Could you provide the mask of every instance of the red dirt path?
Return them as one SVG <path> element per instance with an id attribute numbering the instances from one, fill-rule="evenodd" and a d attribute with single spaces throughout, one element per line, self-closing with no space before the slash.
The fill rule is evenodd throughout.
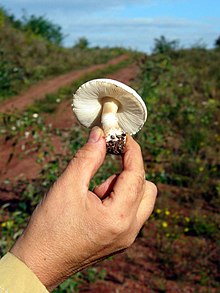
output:
<path id="1" fill-rule="evenodd" d="M 84 75 L 93 72 L 97 70 L 102 69 L 109 65 L 113 65 L 118 63 L 128 58 L 128 55 L 123 55 L 111 60 L 105 64 L 100 64 L 91 66 L 91 67 L 75 71 L 70 72 L 59 76 L 55 78 L 42 82 L 32 86 L 25 92 L 17 96 L 11 98 L 1 103 L 0 108 L 0 112 L 5 112 L 9 111 L 12 112 L 16 110 L 22 110 L 26 107 L 31 104 L 36 100 L 43 99 L 46 94 L 56 92 L 60 88 L 71 84 L 74 80 L 78 79 Z"/>

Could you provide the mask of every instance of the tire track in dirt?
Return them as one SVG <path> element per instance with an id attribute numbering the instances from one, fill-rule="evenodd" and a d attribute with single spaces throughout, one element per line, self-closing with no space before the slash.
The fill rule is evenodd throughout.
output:
<path id="1" fill-rule="evenodd" d="M 84 75 L 88 73 L 94 72 L 97 70 L 102 69 L 110 65 L 114 65 L 120 62 L 129 58 L 129 55 L 122 55 L 118 57 L 111 60 L 105 64 L 100 64 L 91 66 L 91 67 L 79 70 L 75 70 L 73 71 L 48 80 L 46 80 L 30 87 L 27 91 L 16 96 L 12 97 L 7 100 L 3 101 L 0 105 L 0 112 L 4 113 L 7 112 L 13 112 L 18 110 L 21 111 L 29 105 L 33 103 L 34 101 L 39 100 L 44 98 L 46 94 L 52 93 L 56 92 L 59 88 L 70 85 L 73 81 L 80 78 Z"/>

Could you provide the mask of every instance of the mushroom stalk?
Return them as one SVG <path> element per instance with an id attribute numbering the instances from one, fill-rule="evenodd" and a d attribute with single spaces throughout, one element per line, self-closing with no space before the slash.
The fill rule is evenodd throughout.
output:
<path id="1" fill-rule="evenodd" d="M 121 154 L 124 152 L 124 148 L 126 143 L 126 135 L 125 131 L 120 128 L 118 123 L 118 119 L 116 115 L 119 107 L 119 102 L 114 99 L 110 97 L 106 97 L 103 102 L 103 106 L 101 120 L 102 126 L 105 134 L 107 150 L 108 153 L 117 154 Z"/>
<path id="2" fill-rule="evenodd" d="M 112 98 L 108 97 L 106 97 L 103 102 L 103 107 L 102 112 L 101 121 L 103 128 L 104 132 L 107 133 L 110 129 L 115 128 L 119 128 L 118 121 L 116 114 L 118 110 L 119 104 L 117 101 Z"/>

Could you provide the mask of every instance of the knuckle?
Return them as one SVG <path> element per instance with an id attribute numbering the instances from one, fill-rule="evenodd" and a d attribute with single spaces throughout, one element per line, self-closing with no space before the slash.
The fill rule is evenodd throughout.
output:
<path id="1" fill-rule="evenodd" d="M 141 152 L 141 148 L 137 141 L 135 140 L 133 140 L 133 145 L 136 149 L 137 151 Z"/>
<path id="2" fill-rule="evenodd" d="M 126 218 L 123 214 L 119 214 L 118 216 L 113 218 L 112 224 L 110 230 L 111 228 L 111 233 L 116 236 L 119 236 L 125 233 L 125 232 L 129 230 L 130 226 L 130 222 L 128 218 Z"/>
<path id="3" fill-rule="evenodd" d="M 99 156 L 94 152 L 85 148 L 83 148 L 78 150 L 68 165 L 67 172 L 73 176 L 73 170 L 75 171 L 75 175 L 78 174 L 82 174 L 88 170 L 88 166 L 93 165 L 95 161 L 95 163 L 96 163 L 100 161 L 100 156 Z"/>
<path id="4" fill-rule="evenodd" d="M 138 186 L 142 188 L 144 184 L 145 180 L 145 173 L 143 170 L 142 172 L 138 172 L 136 176 L 137 180 L 137 182 Z"/>
<path id="5" fill-rule="evenodd" d="M 140 145 L 136 142 L 136 147 L 138 152 L 139 151 L 141 154 L 142 152 L 142 150 Z"/>
<path id="6" fill-rule="evenodd" d="M 145 186 L 145 173 L 144 171 L 142 172 L 138 172 L 134 173 L 134 182 L 132 186 L 132 189 L 134 197 L 135 197 L 142 192 Z"/>
<path id="7" fill-rule="evenodd" d="M 128 237 L 125 242 L 124 245 L 125 243 L 125 248 L 129 248 L 134 242 L 135 241 L 135 237 Z"/>
<path id="8" fill-rule="evenodd" d="M 79 161 L 81 165 L 84 162 L 87 166 L 88 162 L 93 162 L 94 160 L 99 163 L 101 162 L 101 155 L 99 151 L 98 153 L 95 149 L 87 148 L 85 145 L 84 147 L 78 150 L 75 155 L 73 159 L 73 161 L 74 163 Z"/>
<path id="9" fill-rule="evenodd" d="M 120 248 L 121 249 L 125 249 L 131 246 L 133 243 L 135 239 L 137 234 L 134 225 L 135 219 L 133 222 L 132 220 L 130 216 L 130 215 L 125 216 L 124 214 L 120 213 L 119 213 L 113 217 L 111 217 L 111 221 L 108 227 L 108 232 L 111 236 L 112 241 L 117 244 Z"/>
<path id="10" fill-rule="evenodd" d="M 76 159 L 82 159 L 87 158 L 85 159 L 93 158 L 93 152 L 91 152 L 91 151 L 84 148 L 80 149 L 76 152 L 74 159 L 75 158 Z"/>
<path id="11" fill-rule="evenodd" d="M 155 196 L 155 199 L 158 193 L 158 189 L 156 185 L 152 182 L 150 181 L 146 181 L 146 190 L 151 193 L 151 195 Z"/>
<path id="12" fill-rule="evenodd" d="M 120 225 L 115 224 L 113 225 L 112 226 L 110 231 L 113 236 L 113 238 L 115 238 L 122 234 L 124 231 L 122 226 Z"/>

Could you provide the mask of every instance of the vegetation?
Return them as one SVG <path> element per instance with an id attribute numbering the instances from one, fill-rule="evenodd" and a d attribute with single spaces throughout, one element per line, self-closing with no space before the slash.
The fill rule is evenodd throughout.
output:
<path id="1" fill-rule="evenodd" d="M 44 17 L 43 16 L 37 17 L 33 15 L 29 16 L 31 17 L 24 17 L 24 19 L 22 27 L 24 31 L 32 33 L 37 36 L 39 36 L 48 41 L 54 44 L 61 45 L 63 39 L 63 35 L 61 31 L 61 27 L 57 25 L 52 23 Z"/>
<path id="2" fill-rule="evenodd" d="M 63 36 L 59 27 L 51 23 L 43 17 L 25 16 L 23 20 L 16 20 L 14 16 L 10 16 L 0 7 L 0 101 L 6 98 L 16 94 L 27 88 L 32 84 L 44 79 L 69 71 L 87 67 L 96 64 L 105 63 L 109 60 L 122 54 L 128 51 L 121 48 L 90 48 L 88 42 L 85 38 L 81 38 L 77 44 L 72 48 L 65 48 L 60 46 Z"/>
<path id="3" fill-rule="evenodd" d="M 143 143 L 143 148 L 152 155 L 156 156 L 157 162 L 165 162 L 162 169 L 151 177 L 155 179 L 162 171 L 164 183 L 180 186 L 186 188 L 190 188 L 191 192 L 188 195 L 188 200 L 195 202 L 197 198 L 204 198 L 210 203 L 219 199 L 214 196 L 213 190 L 217 196 L 218 176 L 218 133 L 220 129 L 218 112 L 220 107 L 218 98 L 219 92 L 219 77 L 216 61 L 220 57 L 219 52 L 211 51 L 181 50 L 175 58 L 171 58 L 163 55 L 152 56 L 148 61 L 142 64 L 142 77 L 144 77 L 144 84 L 141 79 L 140 86 L 149 108 L 151 115 L 147 124 L 148 144 Z M 158 145 L 158 149 L 155 149 L 155 141 Z"/>
<path id="4" fill-rule="evenodd" d="M 53 23 L 47 19 L 43 16 L 38 17 L 34 15 L 29 16 L 25 13 L 24 15 L 23 13 L 22 19 L 16 19 L 14 15 L 9 14 L 7 11 L 2 8 L 0 8 L 0 24 L 2 27 L 5 23 L 9 24 L 16 29 L 40 37 L 52 43 L 60 46 L 64 37 L 62 33 L 61 27 Z"/>
<path id="5" fill-rule="evenodd" d="M 146 287 L 153 292 L 167 292 L 167 286 L 175 286 L 173 292 L 186 292 L 189 288 L 195 292 L 217 292 L 219 287 L 219 272 L 220 218 L 219 214 L 220 194 L 220 162 L 219 158 L 220 126 L 219 110 L 220 106 L 220 74 L 219 69 L 220 51 L 196 47 L 186 50 L 176 48 L 173 43 L 168 50 L 161 49 L 156 40 L 157 52 L 149 56 L 142 55 L 139 62 L 140 73 L 132 83 L 147 104 L 149 116 L 145 126 L 134 138 L 141 144 L 146 171 L 146 179 L 154 181 L 158 187 L 159 193 L 155 210 L 149 221 L 141 232 L 132 256 L 128 254 L 124 256 L 127 266 L 136 265 L 139 273 L 126 273 L 123 277 L 143 282 L 140 276 L 143 270 L 143 280 L 147 276 Z M 0 193 L 14 196 L 6 200 L 0 197 L 2 205 L 0 211 L 0 255 L 4 254 L 21 233 L 37 203 L 63 170 L 78 148 L 84 144 L 89 132 L 76 123 L 71 129 L 65 126 L 55 127 L 47 119 L 59 114 L 59 109 L 66 101 L 71 99 L 70 92 L 87 79 L 106 74 L 129 64 L 121 63 L 115 67 L 111 67 L 74 82 L 70 88 L 60 89 L 57 93 L 48 96 L 40 103 L 36 103 L 22 113 L 2 114 L 0 125 L 0 139 L 3 144 L 11 149 L 8 164 L 16 155 L 21 161 L 31 156 L 36 162 L 37 174 L 34 179 L 19 177 L 4 178 L 0 188 Z M 96 282 L 109 282 L 108 267 L 106 262 L 78 273 L 58 287 L 54 292 L 77 292 L 81 288 L 87 288 Z M 5 76 L 1 77 L 9 91 L 13 92 L 12 85 L 17 75 L 25 77 L 26 67 L 22 66 L 15 72 L 12 61 L 4 50 L 0 64 L 3 72 L 9 72 L 8 83 Z M 107 156 L 104 164 L 91 182 L 91 189 L 112 174 L 120 171 L 120 161 L 118 157 Z M 94 51 L 87 48 L 74 48 L 81 54 L 85 50 L 89 60 L 93 58 Z M 143 264 L 139 263 L 140 256 L 135 253 L 140 248 Z M 58 151 L 54 140 L 60 144 L 63 151 Z M 32 38 L 30 44 L 34 47 L 36 39 Z M 110 49 L 106 54 L 115 55 Z M 10 33 L 14 34 L 14 28 L 10 27 Z M 166 38 L 161 38 L 162 43 L 167 42 Z M 48 43 L 44 46 L 55 46 Z"/>
<path id="6" fill-rule="evenodd" d="M 165 36 L 163 36 L 163 35 L 159 37 L 161 38 L 157 38 L 153 41 L 155 42 L 154 44 L 153 53 L 158 54 L 162 54 L 169 53 L 178 49 L 179 42 L 177 41 L 179 40 L 170 40 L 172 41 L 167 40 Z"/>
<path id="7" fill-rule="evenodd" d="M 219 223 L 220 185 L 219 176 L 220 172 L 219 147 L 220 120 L 218 114 L 220 106 L 219 96 L 220 92 L 219 84 L 219 74 L 217 68 L 220 55 L 218 51 L 211 51 L 202 49 L 178 50 L 175 55 L 159 54 L 143 59 L 141 66 L 142 70 L 139 81 L 140 91 L 148 106 L 149 112 L 149 118 L 144 128 L 137 138 L 141 145 L 147 169 L 147 179 L 154 181 L 158 184 L 159 192 L 156 209 L 151 220 L 157 230 L 145 232 L 147 237 L 153 239 L 152 246 L 157 249 L 155 261 L 162 270 L 158 275 L 162 283 L 164 279 L 195 284 L 195 279 L 198 286 L 193 289 L 197 292 L 203 291 L 199 286 L 207 286 L 204 292 L 209 292 L 207 288 L 218 287 L 218 249 L 220 242 Z M 209 253 L 211 248 L 213 255 Z"/>
<path id="8" fill-rule="evenodd" d="M 81 39 L 80 37 L 74 46 L 74 48 L 83 49 L 81 50 L 86 49 L 89 47 L 89 42 L 87 38 L 83 37 L 81 37 Z"/>

